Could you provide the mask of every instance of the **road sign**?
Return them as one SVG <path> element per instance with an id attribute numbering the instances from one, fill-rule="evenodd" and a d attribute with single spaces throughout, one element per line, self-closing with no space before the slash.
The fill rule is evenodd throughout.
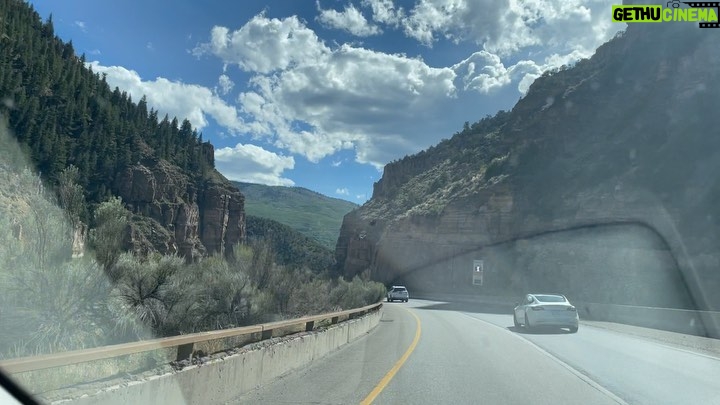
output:
<path id="1" fill-rule="evenodd" d="M 484 264 L 483 260 L 473 260 L 472 279 L 472 285 L 478 285 L 482 286 L 484 281 Z"/>

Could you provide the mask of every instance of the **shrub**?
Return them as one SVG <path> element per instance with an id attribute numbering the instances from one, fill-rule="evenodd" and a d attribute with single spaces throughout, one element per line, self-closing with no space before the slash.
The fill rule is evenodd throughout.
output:
<path id="1" fill-rule="evenodd" d="M 176 284 L 171 282 L 184 264 L 182 258 L 170 256 L 150 257 L 147 261 L 142 261 L 129 253 L 124 253 L 119 256 L 112 272 L 119 278 L 110 295 L 110 301 L 114 307 L 125 311 L 135 317 L 142 323 L 158 332 L 163 331 L 170 311 L 180 295 Z"/>
<path id="2" fill-rule="evenodd" d="M 79 349 L 138 339 L 141 331 L 138 325 L 126 319 L 117 317 L 107 305 L 107 298 L 110 291 L 110 284 L 99 265 L 90 258 L 65 262 L 54 268 L 43 271 L 27 268 L 11 280 L 5 291 L 15 299 L 3 306 L 3 334 L 9 333 L 15 335 L 14 339 L 2 338 L 2 342 L 18 342 L 12 350 L 15 355 L 29 355 Z M 3 353 L 10 348 L 4 347 Z"/>
<path id="3" fill-rule="evenodd" d="M 356 277 L 350 283 L 341 278 L 333 281 L 317 279 L 303 285 L 295 290 L 290 300 L 290 315 L 299 316 L 357 308 L 380 301 L 385 294 L 386 290 L 383 284 L 372 281 L 364 281 Z"/>

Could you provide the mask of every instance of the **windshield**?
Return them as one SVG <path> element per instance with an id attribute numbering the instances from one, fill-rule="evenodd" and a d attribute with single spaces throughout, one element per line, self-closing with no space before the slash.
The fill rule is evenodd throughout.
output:
<path id="1" fill-rule="evenodd" d="M 566 302 L 566 300 L 564 297 L 555 295 L 535 295 L 535 297 L 538 301 L 543 302 Z"/>
<path id="2" fill-rule="evenodd" d="M 451 0 L 181 1 L 0 0 L 0 371 L 42 403 L 224 404 L 247 403 L 494 403 L 612 404 L 717 403 L 720 386 L 720 142 L 717 119 L 720 103 L 719 6 L 713 2 L 577 0 Z"/>

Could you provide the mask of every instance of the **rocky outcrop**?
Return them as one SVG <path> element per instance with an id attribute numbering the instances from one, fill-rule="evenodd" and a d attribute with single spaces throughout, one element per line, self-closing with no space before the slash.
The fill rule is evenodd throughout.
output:
<path id="1" fill-rule="evenodd" d="M 335 256 L 342 272 L 349 277 L 370 269 L 374 278 L 386 282 L 404 282 L 418 290 L 517 293 L 532 285 L 552 290 L 573 285 L 573 293 L 620 303 L 720 308 L 720 300 L 707 293 L 720 287 L 720 236 L 718 232 L 720 184 L 711 174 L 720 170 L 720 146 L 711 106 L 720 105 L 720 94 L 707 87 L 719 79 L 713 39 L 693 24 L 657 24 L 663 27 L 630 26 L 626 32 L 600 48 L 591 59 L 538 79 L 512 111 L 481 122 L 430 150 L 388 165 L 369 202 L 345 216 Z M 554 252 L 574 251 L 561 260 L 539 259 L 537 246 L 560 246 L 548 235 L 567 235 L 566 248 Z M 603 242 L 592 242 L 599 226 L 612 227 L 618 234 L 608 239 L 628 242 L 597 254 Z M 474 259 L 486 260 L 488 274 L 482 287 L 472 285 L 471 267 Z M 594 229 L 583 245 L 571 241 L 581 229 Z M 673 289 L 689 289 L 666 301 L 652 301 Z M 614 292 L 597 295 L 600 284 Z M 634 227 L 631 232 L 617 224 Z"/>
<path id="2" fill-rule="evenodd" d="M 139 253 L 156 252 L 181 255 L 191 260 L 210 253 L 230 254 L 234 245 L 245 240 L 244 215 L 244 198 L 238 190 L 216 172 L 203 180 L 191 179 L 176 167 L 161 159 L 148 157 L 127 168 L 117 176 L 115 187 L 119 196 L 134 215 L 127 239 L 130 249 Z"/>
<path id="3" fill-rule="evenodd" d="M 244 198 L 238 190 L 232 190 L 228 184 L 207 182 L 202 192 L 199 203 L 200 209 L 200 239 L 210 252 L 231 253 L 234 245 L 245 240 L 245 225 Z"/>

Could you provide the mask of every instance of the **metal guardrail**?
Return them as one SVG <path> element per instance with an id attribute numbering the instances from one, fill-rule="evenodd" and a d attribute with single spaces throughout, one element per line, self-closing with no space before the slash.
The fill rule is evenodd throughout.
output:
<path id="1" fill-rule="evenodd" d="M 260 338 L 255 341 L 265 340 L 273 337 L 273 331 L 278 329 L 305 325 L 305 331 L 312 331 L 317 323 L 324 320 L 330 320 L 331 324 L 336 324 L 342 316 L 352 319 L 382 308 L 382 301 L 364 307 L 348 310 L 262 324 L 215 331 L 203 332 L 135 342 L 37 356 L 25 357 L 0 361 L 0 368 L 7 372 L 12 374 L 64 366 L 151 351 L 159 349 L 178 347 L 177 359 L 182 360 L 188 358 L 193 354 L 193 344 L 227 338 L 251 335 L 260 333 Z"/>

